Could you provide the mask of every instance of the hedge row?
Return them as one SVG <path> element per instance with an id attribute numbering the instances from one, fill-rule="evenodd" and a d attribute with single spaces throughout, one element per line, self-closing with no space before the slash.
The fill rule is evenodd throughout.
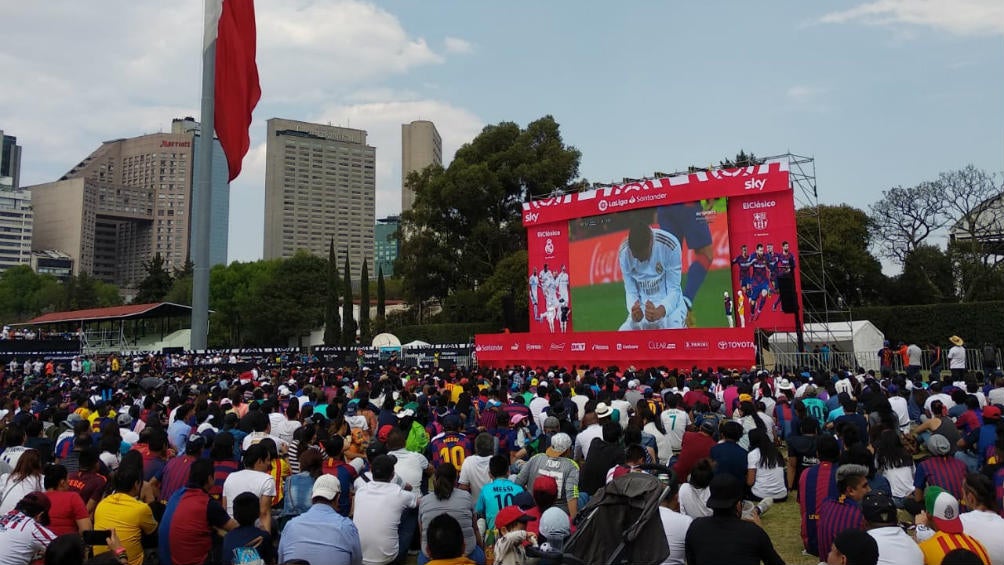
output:
<path id="1" fill-rule="evenodd" d="M 948 346 L 948 336 L 959 335 L 972 347 L 988 342 L 999 345 L 1004 344 L 1004 301 L 957 304 L 938 304 L 909 306 L 863 307 L 854 309 L 851 313 L 854 320 L 868 320 L 884 333 L 887 339 L 894 342 L 901 341 L 920 344 L 932 343 Z"/>
<path id="2" fill-rule="evenodd" d="M 443 324 L 409 325 L 390 330 L 404 343 L 419 340 L 434 344 L 459 343 L 473 342 L 474 334 L 485 333 L 497 333 L 502 330 L 497 323 L 445 323 Z"/>

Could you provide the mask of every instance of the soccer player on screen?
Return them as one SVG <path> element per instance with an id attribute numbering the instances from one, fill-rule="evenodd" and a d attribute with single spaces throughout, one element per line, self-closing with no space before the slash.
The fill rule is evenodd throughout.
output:
<path id="1" fill-rule="evenodd" d="M 630 227 L 629 235 L 619 248 L 619 263 L 625 287 L 625 297 L 628 316 L 619 331 L 650 329 L 684 328 L 689 307 L 684 299 L 681 286 L 682 272 L 682 260 L 680 243 L 672 234 L 660 229 L 654 229 L 643 220 Z"/>
<path id="2" fill-rule="evenodd" d="M 657 221 L 660 229 L 677 236 L 680 241 L 686 243 L 690 249 L 694 251 L 687 270 L 688 274 L 683 293 L 685 299 L 691 308 L 701 286 L 714 260 L 714 251 L 712 235 L 707 221 L 702 214 L 703 210 L 700 202 L 661 206 L 656 211 Z"/>
<path id="3" fill-rule="evenodd" d="M 733 304 L 732 300 L 728 291 L 724 291 L 723 302 L 725 314 L 729 328 L 734 327 L 733 308 Z"/>
<path id="4" fill-rule="evenodd" d="M 530 301 L 533 307 L 534 321 L 540 321 L 540 316 L 538 312 L 538 289 L 539 283 L 538 272 L 536 268 L 534 268 L 532 273 L 529 278 L 529 283 Z"/>
<path id="5" fill-rule="evenodd" d="M 557 293 L 559 300 L 563 301 L 566 306 L 569 302 L 569 276 L 565 265 L 562 265 L 561 269 L 555 279 L 557 287 Z"/>
<path id="6" fill-rule="evenodd" d="M 789 248 L 789 243 L 783 240 L 781 253 L 777 254 L 775 262 L 775 272 L 777 277 L 792 276 L 795 265 L 795 259 Z M 779 293 L 773 305 L 772 310 L 776 311 L 781 304 L 781 298 Z"/>
<path id="7" fill-rule="evenodd" d="M 743 244 L 741 247 L 740 255 L 732 260 L 732 264 L 738 266 L 738 270 L 740 285 L 741 289 L 747 287 L 750 283 L 750 271 L 753 259 L 749 254 L 747 245 Z"/>
<path id="8" fill-rule="evenodd" d="M 761 242 L 756 245 L 756 251 L 752 259 L 750 270 L 751 270 L 750 286 L 751 290 L 749 297 L 751 301 L 751 320 L 755 321 L 761 313 L 766 303 L 767 297 L 769 293 L 771 270 L 764 252 L 764 246 Z"/>

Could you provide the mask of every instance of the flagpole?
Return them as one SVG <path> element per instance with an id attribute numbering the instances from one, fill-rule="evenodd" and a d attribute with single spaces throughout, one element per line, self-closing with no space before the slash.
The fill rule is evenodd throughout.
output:
<path id="1" fill-rule="evenodd" d="M 208 334 L 211 212 L 212 204 L 211 183 L 213 164 L 214 136 L 215 68 L 216 44 L 220 5 L 220 0 L 205 0 L 204 34 L 200 142 L 197 156 L 200 166 L 192 206 L 191 254 L 194 266 L 192 297 L 190 350 L 203 350 L 207 348 Z"/>

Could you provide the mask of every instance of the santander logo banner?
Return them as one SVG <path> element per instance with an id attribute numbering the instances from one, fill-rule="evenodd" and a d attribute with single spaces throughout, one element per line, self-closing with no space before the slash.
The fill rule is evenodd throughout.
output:
<path id="1" fill-rule="evenodd" d="M 529 202 L 523 204 L 523 225 L 528 227 L 566 220 L 627 210 L 714 198 L 786 191 L 790 191 L 787 162 L 771 162 L 760 165 L 737 169 L 709 171 L 611 186 Z"/>

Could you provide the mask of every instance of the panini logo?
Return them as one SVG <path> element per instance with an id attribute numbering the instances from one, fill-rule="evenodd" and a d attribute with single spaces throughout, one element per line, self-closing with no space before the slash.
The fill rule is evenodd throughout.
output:
<path id="1" fill-rule="evenodd" d="M 685 341 L 685 349 L 709 349 L 710 345 L 708 341 L 691 341 L 687 340 L 689 341 Z"/>
<path id="2" fill-rule="evenodd" d="M 586 342 L 572 342 L 570 345 L 570 351 L 577 352 L 582 352 L 586 350 Z"/>

